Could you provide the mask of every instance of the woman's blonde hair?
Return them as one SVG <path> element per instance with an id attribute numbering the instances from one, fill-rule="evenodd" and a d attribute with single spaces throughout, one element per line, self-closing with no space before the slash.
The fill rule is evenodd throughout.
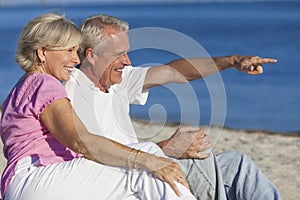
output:
<path id="1" fill-rule="evenodd" d="M 23 30 L 19 38 L 16 55 L 16 61 L 24 71 L 29 72 L 34 70 L 37 65 L 40 61 L 37 55 L 37 51 L 39 48 L 43 48 L 51 50 L 64 50 L 75 46 L 80 44 L 82 38 L 80 29 L 72 22 L 68 20 L 63 16 L 57 14 L 49 13 L 35 18 L 28 23 Z"/>

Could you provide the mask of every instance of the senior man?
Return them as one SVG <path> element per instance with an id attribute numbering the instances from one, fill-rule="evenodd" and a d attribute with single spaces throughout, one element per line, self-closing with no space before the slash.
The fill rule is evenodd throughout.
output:
<path id="1" fill-rule="evenodd" d="M 127 54 L 130 48 L 128 36 L 128 23 L 116 17 L 105 15 L 98 15 L 87 18 L 82 24 L 81 29 L 84 37 L 81 47 L 80 55 L 82 62 L 78 69 L 74 70 L 69 81 L 65 85 L 72 103 L 76 112 L 91 132 L 99 133 L 104 136 L 130 146 L 149 152 L 153 150 L 145 148 L 144 143 L 139 142 L 129 115 L 129 104 L 133 103 L 142 104 L 146 102 L 148 91 L 152 87 L 172 82 L 183 83 L 205 77 L 225 69 L 232 68 L 251 74 L 259 74 L 263 72 L 262 64 L 276 62 L 276 59 L 262 58 L 255 56 L 243 56 L 235 55 L 210 58 L 206 57 L 177 59 L 163 65 L 148 67 L 132 67 L 130 59 Z M 279 192 L 273 184 L 247 156 L 240 152 L 225 152 L 215 155 L 211 153 L 200 153 L 212 147 L 209 138 L 202 130 L 191 127 L 184 127 L 179 129 L 168 139 L 157 143 L 167 156 L 171 157 L 180 164 L 192 192 L 197 199 L 281 199 Z"/>

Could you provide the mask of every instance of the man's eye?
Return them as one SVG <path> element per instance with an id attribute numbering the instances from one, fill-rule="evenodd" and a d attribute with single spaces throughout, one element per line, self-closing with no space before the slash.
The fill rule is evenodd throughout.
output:
<path id="1" fill-rule="evenodd" d="M 119 57 L 120 57 L 124 55 L 126 53 L 123 52 L 121 53 L 119 53 L 114 56 Z"/>

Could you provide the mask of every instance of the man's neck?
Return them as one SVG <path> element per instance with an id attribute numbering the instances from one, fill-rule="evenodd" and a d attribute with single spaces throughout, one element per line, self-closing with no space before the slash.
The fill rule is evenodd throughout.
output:
<path id="1" fill-rule="evenodd" d="M 102 91 L 106 93 L 108 92 L 108 88 L 110 87 L 105 87 L 107 86 L 101 84 L 101 76 L 100 78 L 96 76 L 95 75 L 94 71 L 93 71 L 91 66 L 86 65 L 82 64 L 80 67 L 80 69 L 87 77 L 89 79 L 94 83 L 95 87 L 97 87 Z"/>

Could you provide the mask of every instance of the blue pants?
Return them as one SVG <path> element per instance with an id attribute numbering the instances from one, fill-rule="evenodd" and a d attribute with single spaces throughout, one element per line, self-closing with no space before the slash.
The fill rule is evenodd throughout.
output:
<path id="1" fill-rule="evenodd" d="M 207 200 L 211 199 L 226 200 L 226 199 L 233 200 L 237 199 L 248 200 L 252 199 L 255 200 L 277 200 L 282 199 L 278 190 L 274 185 L 262 172 L 251 159 L 242 152 L 234 151 L 227 151 L 210 157 L 206 159 L 180 159 L 176 160 L 181 166 L 187 177 L 187 180 L 193 193 L 197 199 L 203 199 Z"/>

